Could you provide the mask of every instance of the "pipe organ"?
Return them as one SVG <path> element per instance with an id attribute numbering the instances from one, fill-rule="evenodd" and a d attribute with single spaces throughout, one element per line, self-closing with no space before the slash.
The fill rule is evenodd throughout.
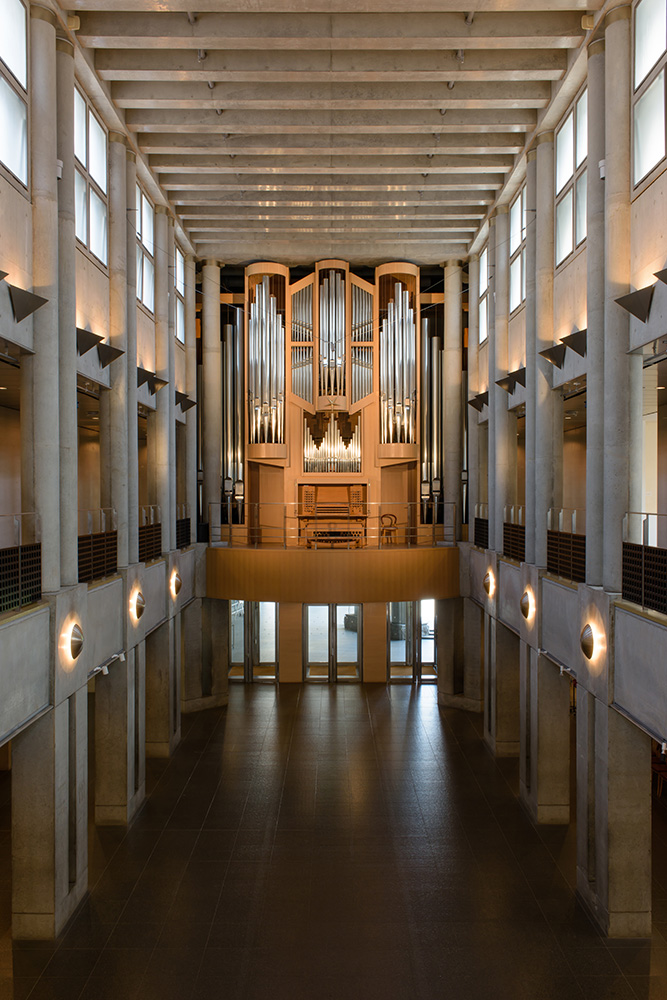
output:
<path id="1" fill-rule="evenodd" d="M 375 520 L 396 518 L 416 530 L 439 519 L 424 513 L 424 484 L 434 497 L 442 479 L 442 354 L 443 292 L 427 295 L 427 313 L 422 321 L 418 267 L 407 263 L 380 265 L 371 281 L 353 272 L 344 260 L 318 262 L 311 273 L 291 282 L 289 269 L 279 264 L 255 263 L 246 268 L 244 338 L 238 309 L 237 321 L 224 327 L 223 356 L 225 400 L 223 419 L 223 478 L 244 510 L 244 516 L 233 517 L 233 531 L 258 531 L 264 520 L 285 527 L 285 537 L 301 539 L 298 506 L 304 489 L 338 483 L 344 491 L 363 486 L 364 510 L 355 512 L 355 539 L 366 538 L 366 516 L 376 507 Z M 348 529 L 328 511 L 327 529 L 318 531 L 318 544 L 325 544 L 327 531 L 340 542 Z"/>

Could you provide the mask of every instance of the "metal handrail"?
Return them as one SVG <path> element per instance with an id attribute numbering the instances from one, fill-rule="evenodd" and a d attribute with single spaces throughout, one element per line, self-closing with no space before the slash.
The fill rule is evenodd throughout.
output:
<path id="1" fill-rule="evenodd" d="M 176 520 L 182 520 L 191 518 L 191 505 L 188 503 L 176 503 Z"/>
<path id="2" fill-rule="evenodd" d="M 585 508 L 552 507 L 547 512 L 547 530 L 570 534 L 585 534 L 586 529 Z"/>
<path id="3" fill-rule="evenodd" d="M 623 541 L 646 546 L 657 547 L 662 543 L 662 547 L 666 547 L 667 537 L 667 514 L 648 512 L 637 512 L 632 511 L 624 513 L 623 524 Z"/>
<path id="4" fill-rule="evenodd" d="M 161 509 L 159 505 L 140 505 L 139 510 L 139 526 L 143 527 L 143 526 L 161 523 Z"/>
<path id="5" fill-rule="evenodd" d="M 11 548 L 22 545 L 36 543 L 41 541 L 41 522 L 38 512 L 18 512 L 14 513 L 0 514 L 0 549 Z"/>
<path id="6" fill-rule="evenodd" d="M 522 526 L 525 525 L 525 506 L 516 504 L 511 505 L 504 505 L 503 522 L 509 524 Z"/>
<path id="7" fill-rule="evenodd" d="M 117 511 L 113 508 L 94 508 L 92 509 L 79 509 L 78 514 L 78 536 L 82 536 L 103 533 L 117 530 Z"/>
<path id="8" fill-rule="evenodd" d="M 488 519 L 488 503 L 479 503 L 479 502 L 475 504 L 475 509 L 474 516 L 477 518 Z"/>

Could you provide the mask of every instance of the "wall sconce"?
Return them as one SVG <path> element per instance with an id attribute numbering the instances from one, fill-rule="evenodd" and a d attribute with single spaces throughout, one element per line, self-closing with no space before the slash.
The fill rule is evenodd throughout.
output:
<path id="1" fill-rule="evenodd" d="M 520 609 L 523 616 L 526 621 L 532 621 L 535 613 L 535 600 L 531 590 L 526 589 L 523 594 L 520 603 Z"/>
<path id="2" fill-rule="evenodd" d="M 177 596 L 180 591 L 182 584 L 182 580 L 179 573 L 177 569 L 173 569 L 170 580 L 170 592 L 173 599 L 175 600 Z"/>
<path id="3" fill-rule="evenodd" d="M 489 569 L 486 574 L 484 578 L 483 583 L 484 589 L 489 597 L 493 597 L 495 590 L 495 577 L 491 569 Z"/>
<path id="4" fill-rule="evenodd" d="M 582 630 L 580 637 L 580 645 L 583 652 L 587 659 L 592 659 L 595 649 L 595 637 L 593 629 L 591 625 L 587 623 Z"/>
<path id="5" fill-rule="evenodd" d="M 144 597 L 141 591 L 137 589 L 130 598 L 129 608 L 131 616 L 137 621 L 141 618 L 145 610 L 146 604 Z"/>
<path id="6" fill-rule="evenodd" d="M 80 625 L 74 621 L 66 626 L 61 634 L 60 647 L 62 651 L 69 660 L 73 661 L 77 659 L 81 652 L 83 647 L 84 639 L 83 633 Z"/>

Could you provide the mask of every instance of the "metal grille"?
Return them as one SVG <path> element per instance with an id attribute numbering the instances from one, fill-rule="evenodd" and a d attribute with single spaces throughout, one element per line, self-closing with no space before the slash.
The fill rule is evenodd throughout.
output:
<path id="1" fill-rule="evenodd" d="M 80 583 L 93 581 L 117 573 L 117 531 L 113 531 L 78 536 L 78 578 Z"/>
<path id="2" fill-rule="evenodd" d="M 503 552 L 504 556 L 523 562 L 525 559 L 525 525 L 512 524 L 507 522 L 503 524 Z"/>
<path id="3" fill-rule="evenodd" d="M 139 562 L 146 562 L 160 557 L 162 553 L 162 537 L 161 522 L 139 526 Z"/>
<path id="4" fill-rule="evenodd" d="M 485 549 L 488 549 L 488 518 L 480 518 L 476 517 L 474 520 L 474 544 L 478 547 Z"/>
<path id="5" fill-rule="evenodd" d="M 16 609 L 41 600 L 41 543 L 35 543 L 0 550 L 0 612 Z"/>
<path id="6" fill-rule="evenodd" d="M 623 569 L 622 598 L 667 615 L 667 549 L 630 543 L 623 543 Z"/>
<path id="7" fill-rule="evenodd" d="M 586 536 L 567 532 L 547 531 L 547 571 L 575 582 L 585 582 L 586 551 Z"/>
<path id="8" fill-rule="evenodd" d="M 190 518 L 183 518 L 176 521 L 176 547 L 180 549 L 188 547 L 191 542 L 191 522 Z"/>

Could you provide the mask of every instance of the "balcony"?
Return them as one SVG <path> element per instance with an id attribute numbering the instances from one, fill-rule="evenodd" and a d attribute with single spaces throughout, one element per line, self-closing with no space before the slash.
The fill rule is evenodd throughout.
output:
<path id="1" fill-rule="evenodd" d="M 78 510 L 78 579 L 80 583 L 89 582 L 113 575 L 117 572 L 117 530 L 116 511 L 112 508 L 100 509 Z"/>
<path id="2" fill-rule="evenodd" d="M 162 554 L 162 539 L 161 508 L 157 505 L 142 505 L 139 509 L 139 526 L 138 530 L 139 540 L 139 562 L 147 562 L 159 558 Z"/>
<path id="3" fill-rule="evenodd" d="M 585 582 L 586 559 L 585 509 L 570 508 L 551 508 L 547 513 L 547 572 L 575 582 Z"/>
<path id="4" fill-rule="evenodd" d="M 503 556 L 522 562 L 525 561 L 525 507 L 518 505 L 508 505 L 504 507 L 503 526 Z"/>
<path id="5" fill-rule="evenodd" d="M 667 546 L 657 544 L 667 542 L 667 515 L 629 512 L 624 516 L 623 536 L 622 598 L 644 608 L 667 614 Z"/>
<path id="6" fill-rule="evenodd" d="M 19 513 L 15 514 L 0 515 L 0 613 L 25 607 L 41 600 L 41 548 L 39 516 L 35 513 Z"/>
<path id="7" fill-rule="evenodd" d="M 488 523 L 488 503 L 476 503 L 475 509 L 473 539 L 475 546 L 484 549 L 488 549 L 489 530 Z"/>

